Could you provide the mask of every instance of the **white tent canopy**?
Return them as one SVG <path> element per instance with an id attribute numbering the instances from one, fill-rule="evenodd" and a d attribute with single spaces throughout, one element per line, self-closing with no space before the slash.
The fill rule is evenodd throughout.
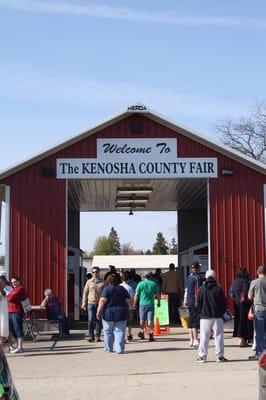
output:
<path id="1" fill-rule="evenodd" d="M 102 270 L 107 269 L 109 265 L 114 265 L 118 269 L 122 269 L 129 270 L 127 269 L 145 270 L 149 270 L 151 271 L 157 268 L 161 268 L 163 272 L 163 270 L 168 270 L 169 264 L 173 262 L 176 267 L 177 263 L 177 255 L 110 255 L 106 256 L 93 256 L 92 267 L 97 266 Z"/>

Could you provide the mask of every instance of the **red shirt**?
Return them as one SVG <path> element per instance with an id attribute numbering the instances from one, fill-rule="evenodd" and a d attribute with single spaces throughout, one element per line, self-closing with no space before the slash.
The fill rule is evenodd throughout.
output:
<path id="1" fill-rule="evenodd" d="M 24 313 L 23 308 L 21 304 L 21 301 L 25 299 L 27 296 L 26 297 L 26 292 L 23 286 L 20 285 L 13 289 L 14 290 L 7 295 L 8 303 L 8 312 L 11 313 L 19 312 L 20 313 Z"/>

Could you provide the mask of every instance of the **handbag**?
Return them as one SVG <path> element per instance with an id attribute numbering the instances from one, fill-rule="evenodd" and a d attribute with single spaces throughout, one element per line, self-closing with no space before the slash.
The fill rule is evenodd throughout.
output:
<path id="1" fill-rule="evenodd" d="M 248 300 L 247 294 L 246 296 L 243 291 L 240 293 L 239 300 L 241 304 L 243 304 L 247 302 Z"/>
<path id="2" fill-rule="evenodd" d="M 189 318 L 189 311 L 188 307 L 184 306 L 183 307 L 179 307 L 178 309 L 180 318 Z"/>
<path id="3" fill-rule="evenodd" d="M 227 308 L 223 315 L 223 317 L 222 317 L 224 322 L 228 322 L 232 320 L 233 318 L 232 314 L 231 313 Z"/>
<path id="4" fill-rule="evenodd" d="M 30 312 L 32 308 L 31 309 L 31 304 L 29 298 L 25 298 L 25 299 L 21 301 L 21 304 L 25 313 Z"/>
<path id="5" fill-rule="evenodd" d="M 253 321 L 254 319 L 254 311 L 253 307 L 254 306 L 250 307 L 248 314 L 248 320 Z"/>

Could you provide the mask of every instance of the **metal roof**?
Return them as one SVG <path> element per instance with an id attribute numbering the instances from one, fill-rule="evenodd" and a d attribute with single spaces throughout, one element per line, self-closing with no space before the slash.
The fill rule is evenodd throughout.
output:
<path id="1" fill-rule="evenodd" d="M 160 114 L 150 110 L 145 106 L 138 103 L 127 108 L 127 110 L 120 112 L 100 122 L 93 125 L 89 128 L 79 133 L 67 140 L 49 148 L 48 149 L 5 170 L 0 171 L 0 180 L 1 180 L 21 170 L 26 167 L 31 165 L 59 151 L 64 149 L 88 136 L 92 135 L 134 113 L 142 114 L 154 121 L 155 121 L 166 127 L 208 147 L 237 161 L 263 174 L 266 174 L 266 168 L 265 164 L 254 160 L 238 152 L 227 146 L 217 144 L 217 141 L 213 140 L 174 122 L 160 115 Z M 139 106 L 139 110 L 135 108 Z"/>
<path id="2" fill-rule="evenodd" d="M 152 179 L 144 182 L 153 188 L 153 192 L 150 195 L 144 209 L 138 209 L 137 204 L 134 208 L 137 212 L 148 211 L 174 211 L 182 209 L 203 209 L 207 207 L 207 179 L 170 179 L 166 180 Z M 70 210 L 89 211 L 129 211 L 127 208 L 121 210 L 115 208 L 117 192 L 117 187 L 128 184 L 127 180 L 91 180 L 70 180 L 68 183 L 68 204 Z M 143 185 L 143 180 L 136 180 L 129 182 L 132 185 Z"/>

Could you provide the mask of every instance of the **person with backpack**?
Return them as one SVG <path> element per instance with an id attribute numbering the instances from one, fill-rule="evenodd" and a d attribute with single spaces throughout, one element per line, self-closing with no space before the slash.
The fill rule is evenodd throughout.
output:
<path id="1" fill-rule="evenodd" d="M 202 282 L 200 274 L 200 270 L 201 266 L 198 262 L 194 262 L 191 266 L 191 272 L 187 279 L 186 297 L 185 304 L 189 310 L 189 335 L 190 339 L 189 346 L 192 347 L 197 348 L 199 345 L 198 335 L 198 331 L 200 326 L 200 314 L 197 302 L 198 293 Z"/>

